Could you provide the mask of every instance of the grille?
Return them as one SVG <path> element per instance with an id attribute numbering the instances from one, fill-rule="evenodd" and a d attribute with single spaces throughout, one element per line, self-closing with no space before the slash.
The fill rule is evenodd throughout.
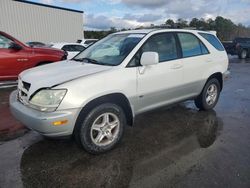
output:
<path id="1" fill-rule="evenodd" d="M 19 80 L 18 83 L 18 100 L 22 103 L 26 105 L 28 104 L 28 92 L 30 88 L 31 84 L 23 81 L 21 80 Z"/>
<path id="2" fill-rule="evenodd" d="M 28 91 L 29 91 L 31 84 L 23 81 L 22 84 L 23 82 L 23 87 Z"/>

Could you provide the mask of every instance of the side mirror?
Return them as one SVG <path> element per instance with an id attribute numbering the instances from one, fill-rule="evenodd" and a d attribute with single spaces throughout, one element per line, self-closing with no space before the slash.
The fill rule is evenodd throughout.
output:
<path id="1" fill-rule="evenodd" d="M 159 62 L 159 56 L 157 52 L 144 52 L 141 57 L 140 61 L 141 65 L 145 66 L 158 64 Z"/>
<path id="2" fill-rule="evenodd" d="M 11 42 L 9 46 L 9 49 L 18 50 L 16 51 L 23 49 L 21 48 L 23 47 L 18 44 L 13 42 Z"/>

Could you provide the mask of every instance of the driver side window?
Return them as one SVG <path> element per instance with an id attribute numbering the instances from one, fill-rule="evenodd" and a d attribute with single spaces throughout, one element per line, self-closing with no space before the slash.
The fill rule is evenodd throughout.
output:
<path id="1" fill-rule="evenodd" d="M 9 48 L 12 41 L 12 40 L 9 39 L 2 35 L 0 35 L 0 48 L 5 48 L 5 49 Z"/>
<path id="2" fill-rule="evenodd" d="M 176 41 L 173 33 L 161 33 L 152 36 L 145 42 L 138 52 L 137 52 L 128 65 L 128 67 L 131 67 L 140 66 L 140 59 L 143 52 L 157 52 L 159 55 L 159 63 L 171 60 L 176 59 L 178 58 Z"/>

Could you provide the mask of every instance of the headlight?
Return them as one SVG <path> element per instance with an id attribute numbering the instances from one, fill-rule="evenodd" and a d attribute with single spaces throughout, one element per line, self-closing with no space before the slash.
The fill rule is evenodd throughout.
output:
<path id="1" fill-rule="evenodd" d="M 55 111 L 63 99 L 67 91 L 66 89 L 44 89 L 39 91 L 31 98 L 30 103 L 31 107 L 32 107 L 41 111 L 46 111 L 48 112 Z"/>

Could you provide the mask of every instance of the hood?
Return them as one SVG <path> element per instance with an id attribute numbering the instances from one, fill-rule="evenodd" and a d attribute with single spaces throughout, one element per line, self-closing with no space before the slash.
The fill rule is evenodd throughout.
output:
<path id="1" fill-rule="evenodd" d="M 112 67 L 110 66 L 97 65 L 93 64 L 79 62 L 67 60 L 63 61 L 46 65 L 41 66 L 29 69 L 21 73 L 19 76 L 22 81 L 26 82 L 31 84 L 28 94 L 28 98 L 32 94 L 37 90 L 41 88 L 46 88 L 61 84 L 65 82 L 73 80 L 82 77 L 105 71 L 112 69 Z"/>

